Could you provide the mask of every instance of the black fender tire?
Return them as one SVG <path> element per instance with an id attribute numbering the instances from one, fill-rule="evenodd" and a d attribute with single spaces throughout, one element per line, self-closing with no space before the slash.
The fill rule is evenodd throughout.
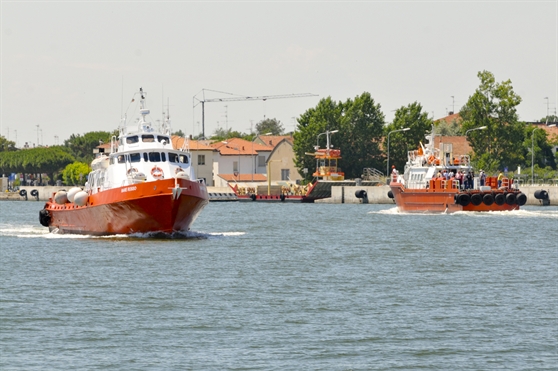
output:
<path id="1" fill-rule="evenodd" d="M 516 197 L 515 193 L 508 193 L 507 195 L 506 193 L 505 200 L 506 204 L 510 205 L 514 205 L 516 201 Z"/>
<path id="2" fill-rule="evenodd" d="M 462 194 L 458 196 L 458 202 L 462 207 L 468 206 L 471 201 L 471 197 L 467 194 Z"/>
<path id="3" fill-rule="evenodd" d="M 482 195 L 480 193 L 476 193 L 472 195 L 471 196 L 471 204 L 473 204 L 475 206 L 479 206 L 483 201 Z"/>
<path id="4" fill-rule="evenodd" d="M 494 198 L 492 194 L 491 193 L 487 193 L 483 195 L 483 203 L 488 206 L 492 205 L 494 202 Z"/>
<path id="5" fill-rule="evenodd" d="M 502 193 L 497 193 L 494 198 L 494 203 L 495 201 L 496 205 L 500 206 L 504 205 L 505 201 L 505 195 Z"/>
<path id="6" fill-rule="evenodd" d="M 519 193 L 516 198 L 516 204 L 520 206 L 526 205 L 525 204 L 527 200 L 527 196 L 523 193 Z"/>

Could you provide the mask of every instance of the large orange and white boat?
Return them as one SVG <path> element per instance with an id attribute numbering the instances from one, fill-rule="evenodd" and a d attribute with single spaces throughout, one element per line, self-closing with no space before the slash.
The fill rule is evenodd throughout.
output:
<path id="1" fill-rule="evenodd" d="M 427 142 L 426 147 L 421 144 L 420 149 L 408 152 L 408 160 L 405 166 L 404 174 L 392 173 L 390 181 L 390 190 L 387 195 L 393 199 L 399 211 L 414 213 L 472 211 L 507 211 L 516 210 L 526 203 L 527 199 L 526 195 L 520 191 L 516 183 L 505 177 L 501 179 L 499 184 L 497 177 L 486 177 L 485 183 L 481 184 L 480 179 L 473 176 L 474 172 L 468 155 L 455 156 L 449 148 L 442 150 L 434 148 L 434 129 L 431 134 L 426 136 Z M 471 181 L 467 183 L 466 178 L 467 174 L 471 174 Z M 458 172 L 465 178 L 459 179 Z M 445 172 L 448 176 L 441 175 Z"/>
<path id="2" fill-rule="evenodd" d="M 40 223 L 54 232 L 95 235 L 105 235 L 160 232 L 167 233 L 188 231 L 196 218 L 209 201 L 208 193 L 204 181 L 195 177 L 194 169 L 191 165 L 191 156 L 187 148 L 172 149 L 170 121 L 167 116 L 160 129 L 156 131 L 148 119 L 149 111 L 146 107 L 145 100 L 146 93 L 140 87 L 139 96 L 139 117 L 132 125 L 128 125 L 126 116 L 119 127 L 119 136 L 111 138 L 111 154 L 100 153 L 92 162 L 85 189 L 74 187 L 67 192 L 61 191 L 53 194 L 40 212 Z"/>

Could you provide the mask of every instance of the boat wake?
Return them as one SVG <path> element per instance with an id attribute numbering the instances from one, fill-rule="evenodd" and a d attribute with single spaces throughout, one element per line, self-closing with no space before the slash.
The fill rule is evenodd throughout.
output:
<path id="1" fill-rule="evenodd" d="M 486 212 L 464 211 L 460 211 L 452 213 L 420 213 L 400 212 L 395 205 L 394 207 L 387 209 L 372 211 L 368 212 L 368 214 L 390 215 L 410 215 L 414 216 L 419 215 L 425 215 L 436 216 L 443 215 L 454 216 L 483 217 L 488 217 L 488 218 L 496 216 L 519 218 L 535 218 L 558 219 L 558 208 L 541 207 L 533 208 L 508 211 L 490 211 Z"/>
<path id="2" fill-rule="evenodd" d="M 165 233 L 159 232 L 145 233 L 123 234 L 103 236 L 99 236 L 76 234 L 65 234 L 57 233 L 57 230 L 50 232 L 45 228 L 30 225 L 26 226 L 6 225 L 0 225 L 0 237 L 33 238 L 56 239 L 104 239 L 113 240 L 142 239 L 197 240 L 232 237 L 244 235 L 246 232 L 202 232 L 194 231 Z"/>
<path id="3" fill-rule="evenodd" d="M 454 213 L 453 215 L 465 215 L 473 217 L 488 217 L 499 216 L 503 217 L 524 218 L 537 218 L 554 219 L 558 219 L 558 209 L 548 209 L 543 207 L 539 209 L 524 209 L 508 211 L 500 211 L 478 212 L 462 211 Z"/>

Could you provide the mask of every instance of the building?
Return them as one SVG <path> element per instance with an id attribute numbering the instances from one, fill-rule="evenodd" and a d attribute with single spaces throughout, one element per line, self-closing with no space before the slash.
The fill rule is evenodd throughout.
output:
<path id="1" fill-rule="evenodd" d="M 269 175 L 272 182 L 283 181 L 296 182 L 302 179 L 294 162 L 293 138 L 289 136 L 285 137 L 275 144 L 273 150 L 270 154 L 268 159 Z"/>
<path id="2" fill-rule="evenodd" d="M 230 183 L 246 183 L 263 182 L 267 181 L 267 177 L 262 177 L 266 172 L 266 166 L 267 160 L 273 148 L 269 146 L 239 138 L 231 138 L 226 141 L 215 142 L 210 145 L 216 152 L 213 164 L 214 181 L 216 187 L 226 187 Z"/>
<path id="3" fill-rule="evenodd" d="M 182 149 L 191 153 L 191 159 L 194 169 L 196 177 L 205 180 L 207 186 L 214 186 L 213 162 L 214 163 L 217 151 L 209 145 L 207 141 L 199 141 L 191 139 L 186 139 L 183 137 L 173 136 L 171 138 L 174 149 Z"/>

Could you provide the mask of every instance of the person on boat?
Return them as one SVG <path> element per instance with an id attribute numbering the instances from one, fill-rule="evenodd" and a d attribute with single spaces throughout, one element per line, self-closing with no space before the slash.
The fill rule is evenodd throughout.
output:
<path id="1" fill-rule="evenodd" d="M 465 185 L 465 189 L 469 189 L 473 188 L 472 185 L 473 179 L 471 171 L 470 170 L 466 176 Z"/>
<path id="2" fill-rule="evenodd" d="M 505 177 L 504 173 L 501 171 L 500 170 L 497 180 L 498 178 L 498 187 L 501 187 L 502 185 L 503 178 Z"/>
<path id="3" fill-rule="evenodd" d="M 455 179 L 459 182 L 459 187 L 461 190 L 462 186 L 462 176 L 461 171 L 457 170 L 455 175 Z"/>
<path id="4" fill-rule="evenodd" d="M 480 182 L 480 186 L 484 186 L 485 184 L 486 179 L 486 175 L 484 171 L 481 169 L 479 174 Z"/>
<path id="5" fill-rule="evenodd" d="M 392 180 L 395 181 L 397 180 L 398 172 L 395 167 L 396 166 L 392 165 L 392 171 L 391 176 L 392 174 Z"/>

